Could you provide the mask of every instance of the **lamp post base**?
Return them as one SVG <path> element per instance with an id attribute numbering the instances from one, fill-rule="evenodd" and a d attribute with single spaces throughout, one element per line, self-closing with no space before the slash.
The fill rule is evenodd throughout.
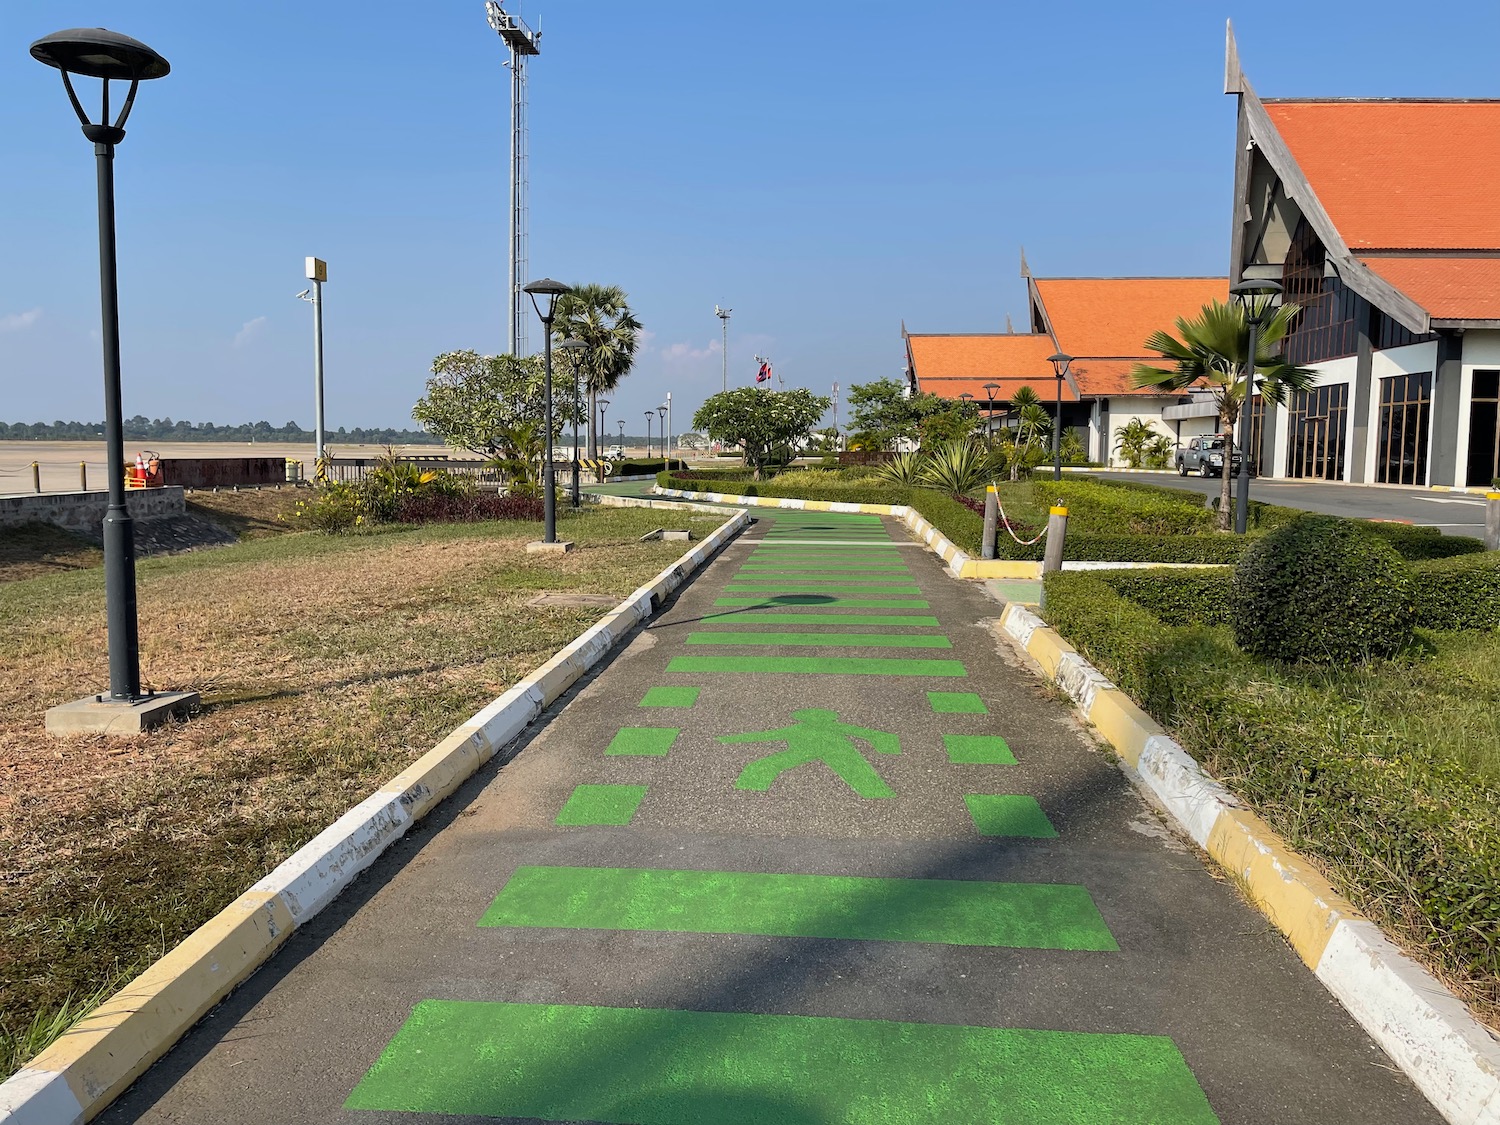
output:
<path id="1" fill-rule="evenodd" d="M 134 702 L 114 701 L 102 696 L 92 696 L 50 708 L 45 714 L 45 728 L 48 733 L 57 736 L 88 734 L 104 734 L 122 736 L 137 735 L 161 725 L 173 718 L 184 716 L 201 701 L 198 692 L 164 692 L 142 697 Z"/>
<path id="2" fill-rule="evenodd" d="M 573 550 L 575 544 L 571 541 L 559 540 L 547 541 L 529 541 L 525 547 L 527 554 L 563 554 Z"/>

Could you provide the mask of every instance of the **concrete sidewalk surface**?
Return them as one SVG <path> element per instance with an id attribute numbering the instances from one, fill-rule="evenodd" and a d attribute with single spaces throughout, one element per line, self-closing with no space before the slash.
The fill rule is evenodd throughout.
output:
<path id="1" fill-rule="evenodd" d="M 486 766 L 105 1112 L 103 1122 L 611 1121 L 641 1125 L 803 1125 L 1179 1123 L 1427 1125 L 1441 1119 L 1327 993 L 1265 919 L 1142 801 L 1117 767 L 989 627 L 1001 608 L 978 587 L 954 580 L 890 518 L 770 510 L 679 593 L 669 607 L 570 691 L 507 764 Z"/>

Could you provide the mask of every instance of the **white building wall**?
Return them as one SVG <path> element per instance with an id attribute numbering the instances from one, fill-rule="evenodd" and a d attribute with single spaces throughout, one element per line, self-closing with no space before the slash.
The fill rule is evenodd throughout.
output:
<path id="1" fill-rule="evenodd" d="M 1162 412 L 1167 406 L 1175 404 L 1177 399 L 1169 395 L 1150 395 L 1146 396 L 1111 396 L 1109 400 L 1109 434 L 1104 436 L 1108 455 L 1107 463 L 1112 466 L 1123 466 L 1125 462 L 1116 449 L 1119 431 L 1133 419 L 1139 419 L 1145 422 L 1156 432 L 1164 436 L 1175 445 L 1176 441 L 1176 429 L 1174 424 L 1163 419 Z"/>
<path id="2" fill-rule="evenodd" d="M 1355 389 L 1352 385 L 1356 375 L 1356 360 L 1353 356 L 1326 361 L 1311 368 L 1315 373 L 1313 386 L 1350 384 L 1345 439 L 1345 450 L 1352 449 L 1355 414 Z M 1273 478 L 1286 478 L 1288 454 L 1290 446 L 1290 407 L 1296 392 L 1288 392 L 1286 404 L 1275 407 L 1277 423 L 1273 458 L 1270 472 L 1261 475 Z M 1345 470 L 1346 478 L 1351 465 L 1346 456 Z"/>

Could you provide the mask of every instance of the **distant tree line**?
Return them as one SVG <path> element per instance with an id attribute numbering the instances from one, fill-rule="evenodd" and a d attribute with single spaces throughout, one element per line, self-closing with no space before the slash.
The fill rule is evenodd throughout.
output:
<path id="1" fill-rule="evenodd" d="M 209 422 L 196 423 L 168 418 L 152 419 L 137 414 L 122 424 L 126 441 L 296 442 L 312 443 L 315 435 L 291 420 L 278 428 L 265 421 L 235 425 L 220 425 Z M 101 422 L 65 422 L 60 420 L 49 423 L 0 423 L 0 440 L 103 440 L 105 425 Z M 422 430 L 386 428 L 340 427 L 327 435 L 328 444 L 443 444 L 440 437 Z"/>

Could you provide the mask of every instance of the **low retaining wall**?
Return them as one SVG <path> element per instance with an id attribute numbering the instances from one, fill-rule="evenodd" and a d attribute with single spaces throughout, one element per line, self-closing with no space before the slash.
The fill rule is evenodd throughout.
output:
<path id="1" fill-rule="evenodd" d="M 98 536 L 108 507 L 108 492 L 89 492 L 48 493 L 0 498 L 0 526 L 31 522 L 48 522 L 70 530 Z M 185 515 L 185 496 L 182 486 L 128 491 L 126 495 L 127 510 L 133 518 L 142 520 L 166 516 Z"/>
<path id="2" fill-rule="evenodd" d="M 1030 656 L 1119 754 L 1133 782 L 1151 795 L 1195 842 L 1232 874 L 1328 990 L 1452 1125 L 1497 1125 L 1500 1121 L 1500 1045 L 1451 992 L 1399 949 L 1266 824 L 1198 764 L 1165 730 L 1028 608 L 1009 603 L 999 624 L 1000 631 Z"/>
<path id="3" fill-rule="evenodd" d="M 284 484 L 287 479 L 287 457 L 220 457 L 216 458 L 163 458 L 160 462 L 163 483 L 186 488 L 204 488 Z"/>
<path id="4" fill-rule="evenodd" d="M 460 726 L 438 745 L 344 815 L 0 1085 L 0 1125 L 74 1125 L 97 1116 L 204 1015 L 273 955 L 294 931 L 316 915 L 401 836 L 476 771 L 508 746 L 548 707 L 749 522 L 742 510 L 534 671 Z"/>

